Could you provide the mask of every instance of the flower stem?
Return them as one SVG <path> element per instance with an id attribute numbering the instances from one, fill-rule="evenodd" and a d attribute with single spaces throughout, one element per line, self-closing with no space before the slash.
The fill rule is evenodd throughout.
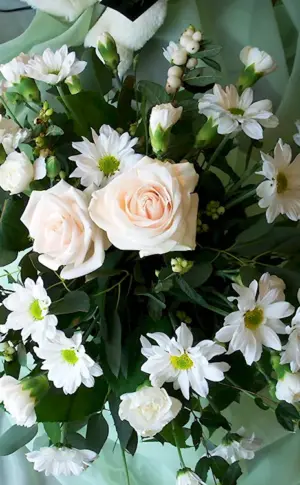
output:
<path id="1" fill-rule="evenodd" d="M 126 480 L 127 485 L 130 485 L 130 479 L 128 467 L 126 457 L 124 448 L 121 445 L 121 451 L 124 467 L 125 468 Z"/>
<path id="2" fill-rule="evenodd" d="M 65 424 L 64 422 L 61 428 L 61 443 L 64 445 L 66 445 L 66 441 L 67 433 L 68 423 L 66 422 Z"/>
<path id="3" fill-rule="evenodd" d="M 251 139 L 250 144 L 246 155 L 245 166 L 245 170 L 248 170 L 249 164 L 251 158 L 253 146 L 253 143 Z"/>
<path id="4" fill-rule="evenodd" d="M 211 166 L 220 154 L 229 139 L 231 135 L 232 134 L 227 134 L 222 140 L 220 144 L 218 146 L 209 160 L 205 169 L 207 171 Z"/>
<path id="5" fill-rule="evenodd" d="M 4 97 L 2 96 L 0 96 L 0 99 L 7 112 L 10 116 L 16 123 L 20 128 L 24 128 L 23 127 L 17 119 L 16 117 L 4 99 Z"/>
<path id="6" fill-rule="evenodd" d="M 83 133 L 82 133 L 83 135 L 86 131 L 85 127 L 82 124 L 80 119 L 74 111 L 67 98 L 63 90 L 62 86 L 58 85 L 56 87 L 61 100 L 65 107 L 68 114 L 72 117 L 75 122 L 79 126 Z"/>
<path id="7" fill-rule="evenodd" d="M 177 450 L 180 462 L 180 464 L 182 468 L 186 468 L 186 467 L 182 454 L 181 450 L 176 433 L 175 424 L 174 426 L 174 421 L 172 421 L 172 429 L 173 435 Z"/>
<path id="8" fill-rule="evenodd" d="M 232 201 L 225 205 L 225 209 L 227 210 L 231 208 L 240 203 L 248 198 L 249 198 L 256 194 L 256 186 L 255 188 L 246 193 L 241 195 L 234 199 Z"/>

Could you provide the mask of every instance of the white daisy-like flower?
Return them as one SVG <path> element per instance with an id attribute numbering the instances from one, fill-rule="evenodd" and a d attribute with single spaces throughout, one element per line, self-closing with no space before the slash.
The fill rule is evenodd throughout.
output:
<path id="1" fill-rule="evenodd" d="M 219 330 L 216 335 L 216 339 L 221 342 L 230 342 L 228 353 L 232 353 L 239 350 L 242 352 L 248 365 L 259 360 L 262 353 L 262 345 L 277 350 L 281 350 L 281 342 L 277 334 L 286 334 L 286 327 L 280 319 L 290 316 L 294 311 L 294 307 L 286 301 L 278 301 L 278 291 L 275 287 L 262 296 L 258 291 L 258 282 L 254 279 L 249 287 L 241 286 L 237 284 L 232 285 L 234 290 L 238 293 L 239 297 L 229 297 L 229 301 L 237 300 L 238 310 L 225 317 L 224 327 Z"/>
<path id="2" fill-rule="evenodd" d="M 278 400 L 283 400 L 287 402 L 292 404 L 300 402 L 300 372 L 293 373 L 285 372 L 282 378 L 277 381 L 276 387 L 276 391 L 275 393 Z"/>
<path id="3" fill-rule="evenodd" d="M 101 367 L 87 354 L 82 343 L 82 334 L 79 332 L 74 334 L 73 338 L 67 338 L 63 331 L 56 331 L 55 337 L 51 340 L 45 340 L 39 343 L 39 347 L 34 349 L 37 356 L 43 360 L 42 369 L 48 371 L 48 379 L 51 380 L 56 388 L 62 388 L 65 394 L 74 394 L 81 384 L 90 388 L 94 386 L 95 382 L 94 378 L 103 375 Z"/>
<path id="4" fill-rule="evenodd" d="M 168 44 L 167 48 L 163 48 L 163 54 L 167 61 L 171 63 L 173 63 L 177 65 L 184 65 L 187 61 L 187 53 L 186 49 L 179 44 L 174 43 L 176 42 L 170 41 L 169 46 Z"/>
<path id="5" fill-rule="evenodd" d="M 296 133 L 293 137 L 295 143 L 299 146 L 300 146 L 300 120 L 297 120 L 295 123 L 298 133 Z"/>
<path id="6" fill-rule="evenodd" d="M 227 462 L 231 464 L 242 459 L 249 460 L 253 459 L 255 455 L 255 451 L 259 449 L 262 443 L 260 439 L 256 438 L 254 432 L 250 437 L 246 437 L 245 429 L 242 428 L 236 432 L 238 433 L 229 433 L 224 439 L 222 443 L 213 450 L 209 452 L 211 456 L 219 456 L 226 460 Z"/>
<path id="7" fill-rule="evenodd" d="M 283 347 L 284 351 L 282 355 L 280 363 L 283 364 L 290 364 L 291 371 L 296 372 L 300 370 L 300 306 L 292 320 L 291 326 L 286 327 L 286 332 L 290 335 L 287 344 Z M 298 292 L 298 300 L 300 303 L 300 289 Z"/>
<path id="8" fill-rule="evenodd" d="M 80 74 L 85 68 L 87 64 L 86 62 L 77 60 L 75 52 L 68 52 L 68 47 L 65 45 L 58 50 L 54 52 L 48 47 L 43 53 L 42 56 L 36 55 L 28 61 L 26 71 L 28 76 L 36 80 L 43 81 L 49 84 L 54 85 L 58 84 L 66 80 L 66 78 Z"/>
<path id="9" fill-rule="evenodd" d="M 188 468 L 180 469 L 177 473 L 177 478 L 176 485 L 207 485 L 197 476 L 192 470 Z"/>
<path id="10" fill-rule="evenodd" d="M 10 87 L 15 84 L 19 84 L 22 78 L 23 77 L 27 77 L 27 70 L 26 72 L 28 62 L 31 56 L 21 53 L 9 62 L 5 64 L 0 64 L 0 71 L 7 82 L 5 84 L 6 87 Z"/>
<path id="11" fill-rule="evenodd" d="M 6 411 L 10 413 L 17 425 L 28 427 L 33 426 L 36 422 L 36 417 L 35 408 L 36 400 L 31 394 L 30 390 L 23 389 L 21 382 L 10 376 L 4 376 L 0 378 L 0 403 L 3 403 Z"/>
<path id="12" fill-rule="evenodd" d="M 11 330 L 21 330 L 22 339 L 25 343 L 31 335 L 33 341 L 39 342 L 47 338 L 54 338 L 56 331 L 57 319 L 55 315 L 50 315 L 49 312 L 51 301 L 44 287 L 43 280 L 39 277 L 36 282 L 28 278 L 25 281 L 24 286 L 15 282 L 12 286 L 13 293 L 3 300 L 3 305 L 11 312 L 8 316 L 6 323 L 1 326 L 1 332 L 5 333 Z"/>
<path id="13" fill-rule="evenodd" d="M 28 137 L 29 133 L 28 129 L 20 129 L 19 127 L 13 120 L 5 118 L 0 114 L 0 144 L 2 144 L 6 154 L 12 153 L 19 145 L 21 143 Z"/>
<path id="14" fill-rule="evenodd" d="M 262 208 L 267 208 L 266 215 L 268 223 L 272 223 L 279 214 L 284 214 L 291 220 L 296 221 L 300 219 L 300 155 L 297 156 L 291 164 L 292 154 L 291 148 L 288 144 L 284 144 L 280 138 L 276 145 L 274 152 L 274 157 L 261 152 L 263 163 L 262 171 L 256 173 L 263 176 L 267 179 L 261 183 L 257 188 L 257 194 L 261 199 L 258 204 Z"/>
<path id="15" fill-rule="evenodd" d="M 87 188 L 94 183 L 99 187 L 104 186 L 113 178 L 118 175 L 131 169 L 140 161 L 143 156 L 134 152 L 133 147 L 137 142 L 139 138 L 131 138 L 128 133 L 120 134 L 108 125 L 102 125 L 99 132 L 99 136 L 92 128 L 93 143 L 85 138 L 80 142 L 73 143 L 73 147 L 81 154 L 69 158 L 76 163 L 77 167 L 71 174 L 70 177 L 76 177 L 81 178 L 81 184 Z"/>
<path id="16" fill-rule="evenodd" d="M 253 139 L 263 139 L 263 131 L 262 126 L 272 128 L 278 126 L 278 119 L 272 114 L 272 105 L 271 101 L 266 99 L 253 103 L 253 90 L 247 87 L 240 97 L 234 85 L 226 86 L 224 91 L 220 85 L 216 84 L 213 89 L 213 94 L 206 94 L 199 100 L 199 112 L 203 114 L 208 118 L 212 117 L 217 126 L 218 133 L 223 135 L 237 132 L 243 130 L 247 136 Z"/>
<path id="17" fill-rule="evenodd" d="M 97 456 L 97 454 L 90 450 L 79 450 L 75 448 L 61 447 L 59 448 L 54 446 L 52 447 L 44 447 L 37 451 L 33 451 L 26 454 L 26 457 L 28 461 L 33 463 L 34 470 L 40 472 L 44 472 L 46 476 L 78 476 L 93 463 Z"/>
<path id="18" fill-rule="evenodd" d="M 224 348 L 210 340 L 203 340 L 193 347 L 193 335 L 184 322 L 176 331 L 177 340 L 174 338 L 170 339 L 166 334 L 158 332 L 147 334 L 147 336 L 156 341 L 158 345 L 152 345 L 147 338 L 141 336 L 142 349 L 142 353 L 147 359 L 141 369 L 150 375 L 151 384 L 155 387 L 160 387 L 166 382 L 173 382 L 174 389 L 181 389 L 183 396 L 188 400 L 190 395 L 190 387 L 202 397 L 207 397 L 209 390 L 207 380 L 218 382 L 224 380 L 224 372 L 228 371 L 230 367 L 226 362 L 219 362 L 213 363 L 209 362 L 212 358 L 225 352 Z"/>
<path id="19" fill-rule="evenodd" d="M 240 61 L 244 64 L 246 68 L 253 67 L 255 73 L 263 75 L 268 74 L 272 72 L 276 69 L 276 63 L 270 55 L 264 51 L 256 47 L 246 46 L 241 50 L 240 55 Z"/>

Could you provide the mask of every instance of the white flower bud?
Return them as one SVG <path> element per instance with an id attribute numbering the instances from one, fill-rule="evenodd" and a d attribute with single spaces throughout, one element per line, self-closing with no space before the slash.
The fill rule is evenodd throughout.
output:
<path id="1" fill-rule="evenodd" d="M 178 66 L 186 64 L 187 60 L 187 52 L 185 49 L 181 49 L 176 51 L 175 51 L 172 58 L 173 63 Z"/>
<path id="2" fill-rule="evenodd" d="M 181 79 L 175 76 L 169 76 L 167 80 L 167 84 L 171 87 L 175 89 L 179 89 L 180 88 L 182 84 Z"/>
<path id="3" fill-rule="evenodd" d="M 185 33 L 183 34 L 182 35 L 180 39 L 180 45 L 185 48 L 186 46 L 192 38 L 191 35 L 189 35 Z"/>
<path id="4" fill-rule="evenodd" d="M 197 66 L 198 62 L 199 61 L 195 58 L 190 58 L 187 63 L 186 66 L 189 69 L 193 69 Z"/>
<path id="5" fill-rule="evenodd" d="M 162 154 L 166 152 L 168 148 L 169 142 L 170 132 L 173 125 L 177 123 L 180 118 L 182 114 L 183 108 L 179 107 L 177 108 L 173 107 L 171 103 L 167 103 L 154 106 L 152 109 L 150 117 L 150 135 L 152 147 L 156 154 Z"/>
<path id="6" fill-rule="evenodd" d="M 178 66 L 173 66 L 169 68 L 168 73 L 168 77 L 172 77 L 174 76 L 180 78 L 181 78 L 183 74 L 183 69 Z"/>
<path id="7" fill-rule="evenodd" d="M 185 48 L 186 48 L 186 51 L 190 54 L 194 54 L 199 51 L 200 47 L 200 43 L 194 40 L 190 40 Z"/>
<path id="8" fill-rule="evenodd" d="M 202 33 L 199 31 L 197 31 L 193 34 L 192 39 L 195 41 L 200 42 L 202 39 Z"/>

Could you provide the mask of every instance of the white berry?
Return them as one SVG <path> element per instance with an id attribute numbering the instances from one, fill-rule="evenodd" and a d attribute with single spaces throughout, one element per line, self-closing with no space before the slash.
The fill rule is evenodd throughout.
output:
<path id="1" fill-rule="evenodd" d="M 200 47 L 200 46 L 199 42 L 192 40 L 191 39 L 186 47 L 186 50 L 189 54 L 193 54 L 199 51 Z"/>
<path id="2" fill-rule="evenodd" d="M 180 45 L 185 48 L 187 44 L 188 44 L 191 39 L 192 41 L 192 36 L 188 35 L 185 32 L 180 38 Z"/>
<path id="3" fill-rule="evenodd" d="M 202 38 L 202 33 L 199 31 L 197 31 L 193 34 L 192 39 L 195 41 L 200 42 Z"/>
<path id="4" fill-rule="evenodd" d="M 195 58 L 190 58 L 187 63 L 186 66 L 189 69 L 193 69 L 197 66 L 198 60 Z"/>
<path id="5" fill-rule="evenodd" d="M 168 84 L 171 88 L 178 89 L 180 88 L 182 83 L 181 84 L 181 79 L 175 76 L 169 76 L 167 80 L 167 86 Z"/>
<path id="6" fill-rule="evenodd" d="M 185 49 L 182 49 L 175 51 L 173 55 L 172 60 L 175 65 L 182 65 L 186 64 L 187 60 L 187 52 Z"/>
<path id="7" fill-rule="evenodd" d="M 185 30 L 183 35 L 186 35 L 192 37 L 195 31 L 192 27 L 190 27 Z"/>
<path id="8" fill-rule="evenodd" d="M 181 78 L 183 74 L 183 69 L 178 66 L 171 66 L 168 71 L 168 75 L 169 77 L 174 76 L 180 78 Z"/>
<path id="9" fill-rule="evenodd" d="M 172 87 L 168 84 L 168 81 L 165 87 L 166 92 L 169 94 L 175 94 L 177 91 L 177 89 Z"/>

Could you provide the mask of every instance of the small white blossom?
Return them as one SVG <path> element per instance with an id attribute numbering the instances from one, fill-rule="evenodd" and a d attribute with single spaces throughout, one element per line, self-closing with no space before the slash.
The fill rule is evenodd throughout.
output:
<path id="1" fill-rule="evenodd" d="M 29 131 L 26 129 L 21 129 L 13 120 L 5 118 L 0 114 L 0 144 L 2 144 L 6 154 L 12 153 L 19 145 L 21 143 L 28 137 Z"/>
<path id="2" fill-rule="evenodd" d="M 167 47 L 163 49 L 163 54 L 167 61 L 176 65 L 182 65 L 186 64 L 188 55 L 186 49 L 172 41 L 171 41 Z"/>
<path id="3" fill-rule="evenodd" d="M 262 443 L 260 439 L 255 438 L 254 432 L 250 437 L 246 437 L 244 428 L 242 428 L 236 433 L 231 435 L 231 437 L 226 437 L 225 442 L 215 448 L 214 450 L 210 451 L 210 456 L 219 456 L 226 460 L 227 462 L 231 464 L 242 459 L 249 460 L 253 459 L 255 455 L 255 451 L 259 449 Z"/>
<path id="4" fill-rule="evenodd" d="M 178 471 L 176 485 L 207 485 L 198 476 L 191 470 L 187 468 Z"/>
<path id="5" fill-rule="evenodd" d="M 9 62 L 5 64 L 0 65 L 0 71 L 7 82 L 5 86 L 10 87 L 15 84 L 19 84 L 22 77 L 27 77 L 27 71 L 26 73 L 27 66 L 30 56 L 22 53 L 16 57 Z"/>
<path id="6" fill-rule="evenodd" d="M 35 398 L 31 396 L 30 390 L 24 390 L 20 381 L 10 376 L 4 376 L 0 378 L 0 403 L 3 403 L 6 411 L 10 413 L 17 425 L 28 427 L 33 426 L 36 422 L 36 414 L 34 409 L 36 403 Z"/>
<path id="7" fill-rule="evenodd" d="M 276 396 L 278 400 L 283 400 L 287 402 L 292 404 L 300 402 L 300 372 L 292 373 L 286 372 L 283 377 L 283 378 L 278 380 L 276 387 Z"/>
<path id="8" fill-rule="evenodd" d="M 300 154 L 291 163 L 292 157 L 291 147 L 283 143 L 281 138 L 276 145 L 274 152 L 274 157 L 264 153 L 261 153 L 263 164 L 262 170 L 258 174 L 264 176 L 265 180 L 257 187 L 257 194 L 261 199 L 258 204 L 262 208 L 267 208 L 266 215 L 268 223 L 272 223 L 279 214 L 284 214 L 291 220 L 296 221 L 300 219 Z"/>
<path id="9" fill-rule="evenodd" d="M 43 81 L 49 84 L 54 85 L 61 83 L 71 76 L 75 76 L 81 73 L 85 69 L 87 62 L 77 60 L 75 52 L 68 52 L 68 47 L 65 45 L 58 50 L 54 52 L 48 47 L 43 53 L 42 56 L 36 55 L 28 61 L 26 71 L 28 76 L 36 80 Z"/>
<path id="10" fill-rule="evenodd" d="M 273 289 L 277 290 L 277 296 L 274 301 L 284 301 L 285 299 L 285 292 L 286 285 L 284 281 L 280 278 L 275 275 L 271 275 L 268 273 L 264 273 L 261 277 L 259 281 L 259 293 L 261 298 L 263 298 L 269 291 Z"/>
<path id="11" fill-rule="evenodd" d="M 267 53 L 265 51 L 261 50 L 256 47 L 247 46 L 242 49 L 240 53 L 240 61 L 244 64 L 246 68 L 253 66 L 255 73 L 260 74 L 268 74 L 274 71 L 277 67 L 275 62 L 271 56 Z"/>
<path id="12" fill-rule="evenodd" d="M 237 132 L 243 130 L 246 135 L 253 139 L 263 139 L 263 131 L 262 127 L 276 127 L 278 124 L 278 119 L 272 114 L 272 105 L 271 101 L 266 99 L 253 103 L 253 90 L 247 87 L 240 97 L 234 85 L 226 86 L 224 91 L 220 85 L 216 84 L 213 89 L 213 94 L 206 94 L 199 100 L 199 112 L 203 114 L 208 118 L 212 117 L 217 125 L 218 133 L 223 135 Z"/>
<path id="13" fill-rule="evenodd" d="M 22 339 L 25 343 L 30 336 L 34 341 L 39 342 L 46 338 L 54 338 L 56 331 L 57 320 L 56 316 L 48 314 L 51 301 L 44 287 L 42 279 L 39 277 L 36 282 L 28 278 L 25 281 L 24 286 L 16 283 L 12 284 L 13 293 L 3 300 L 3 305 L 11 312 L 8 316 L 6 323 L 0 327 L 3 333 L 12 330 L 21 330 Z"/>
<path id="14" fill-rule="evenodd" d="M 150 374 L 150 380 L 153 386 L 160 387 L 166 382 L 173 382 L 174 389 L 180 389 L 185 398 L 189 399 L 190 391 L 190 387 L 202 397 L 206 397 L 209 391 L 207 380 L 218 382 L 224 380 L 224 372 L 228 371 L 230 367 L 226 362 L 219 362 L 213 363 L 209 362 L 212 358 L 225 352 L 224 348 L 210 340 L 203 340 L 193 347 L 193 336 L 191 332 L 185 324 L 181 322 L 181 326 L 176 331 L 177 338 L 170 339 L 166 334 L 158 332 L 146 335 L 156 341 L 158 345 L 152 345 L 147 338 L 141 336 L 142 350 L 142 354 L 147 358 L 147 362 L 143 364 L 142 371 Z"/>
<path id="15" fill-rule="evenodd" d="M 285 334 L 286 326 L 281 322 L 281 318 L 289 317 L 294 311 L 294 307 L 286 301 L 278 301 L 278 289 L 274 288 L 263 294 L 258 293 L 258 282 L 254 279 L 249 287 L 242 286 L 235 284 L 232 285 L 239 296 L 229 298 L 230 301 L 237 300 L 238 310 L 225 317 L 224 326 L 216 333 L 216 339 L 222 342 L 230 342 L 228 353 L 232 353 L 239 350 L 242 352 L 248 365 L 259 360 L 262 353 L 262 345 L 277 350 L 281 350 L 281 342 L 277 334 Z"/>
<path id="16" fill-rule="evenodd" d="M 70 177 L 79 177 L 83 186 L 88 187 L 93 183 L 100 187 L 105 185 L 116 176 L 131 169 L 143 156 L 134 152 L 133 147 L 137 142 L 139 138 L 131 138 L 128 133 L 120 134 L 108 125 L 102 125 L 99 132 L 99 136 L 93 129 L 92 131 L 93 143 L 85 138 L 80 142 L 73 143 L 73 147 L 81 154 L 69 158 L 76 163 L 77 167 L 71 174 Z"/>
<path id="17" fill-rule="evenodd" d="M 44 447 L 37 451 L 33 451 L 26 454 L 26 457 L 28 461 L 33 463 L 34 469 L 39 472 L 44 472 L 46 476 L 79 476 L 85 469 L 89 467 L 96 458 L 97 454 L 90 450 L 79 450 L 75 448 L 62 447 L 58 448 L 54 446 L 52 447 Z"/>
<path id="18" fill-rule="evenodd" d="M 151 437 L 158 433 L 170 422 L 175 418 L 183 406 L 180 401 L 168 395 L 165 389 L 145 386 L 135 392 L 124 394 L 121 398 L 121 402 L 119 410 L 119 415 L 122 420 L 127 420 L 140 436 L 145 437 Z"/>
<path id="19" fill-rule="evenodd" d="M 300 307 L 299 307 L 294 317 L 293 316 L 291 327 L 287 327 L 285 331 L 289 334 L 289 338 L 287 344 L 283 347 L 284 351 L 282 355 L 280 363 L 283 364 L 290 364 L 291 372 L 296 372 L 300 370 Z M 300 291 L 298 291 L 298 302 L 300 299 Z"/>
<path id="20" fill-rule="evenodd" d="M 103 375 L 101 367 L 87 354 L 82 343 L 82 334 L 78 332 L 71 338 L 67 338 L 63 331 L 56 331 L 55 337 L 50 340 L 45 340 L 39 343 L 39 347 L 34 349 L 37 356 L 44 360 L 41 368 L 48 371 L 48 377 L 54 384 L 55 388 L 62 388 L 65 394 L 74 394 L 81 384 L 90 388 L 94 386 L 95 382 L 94 378 Z"/>

